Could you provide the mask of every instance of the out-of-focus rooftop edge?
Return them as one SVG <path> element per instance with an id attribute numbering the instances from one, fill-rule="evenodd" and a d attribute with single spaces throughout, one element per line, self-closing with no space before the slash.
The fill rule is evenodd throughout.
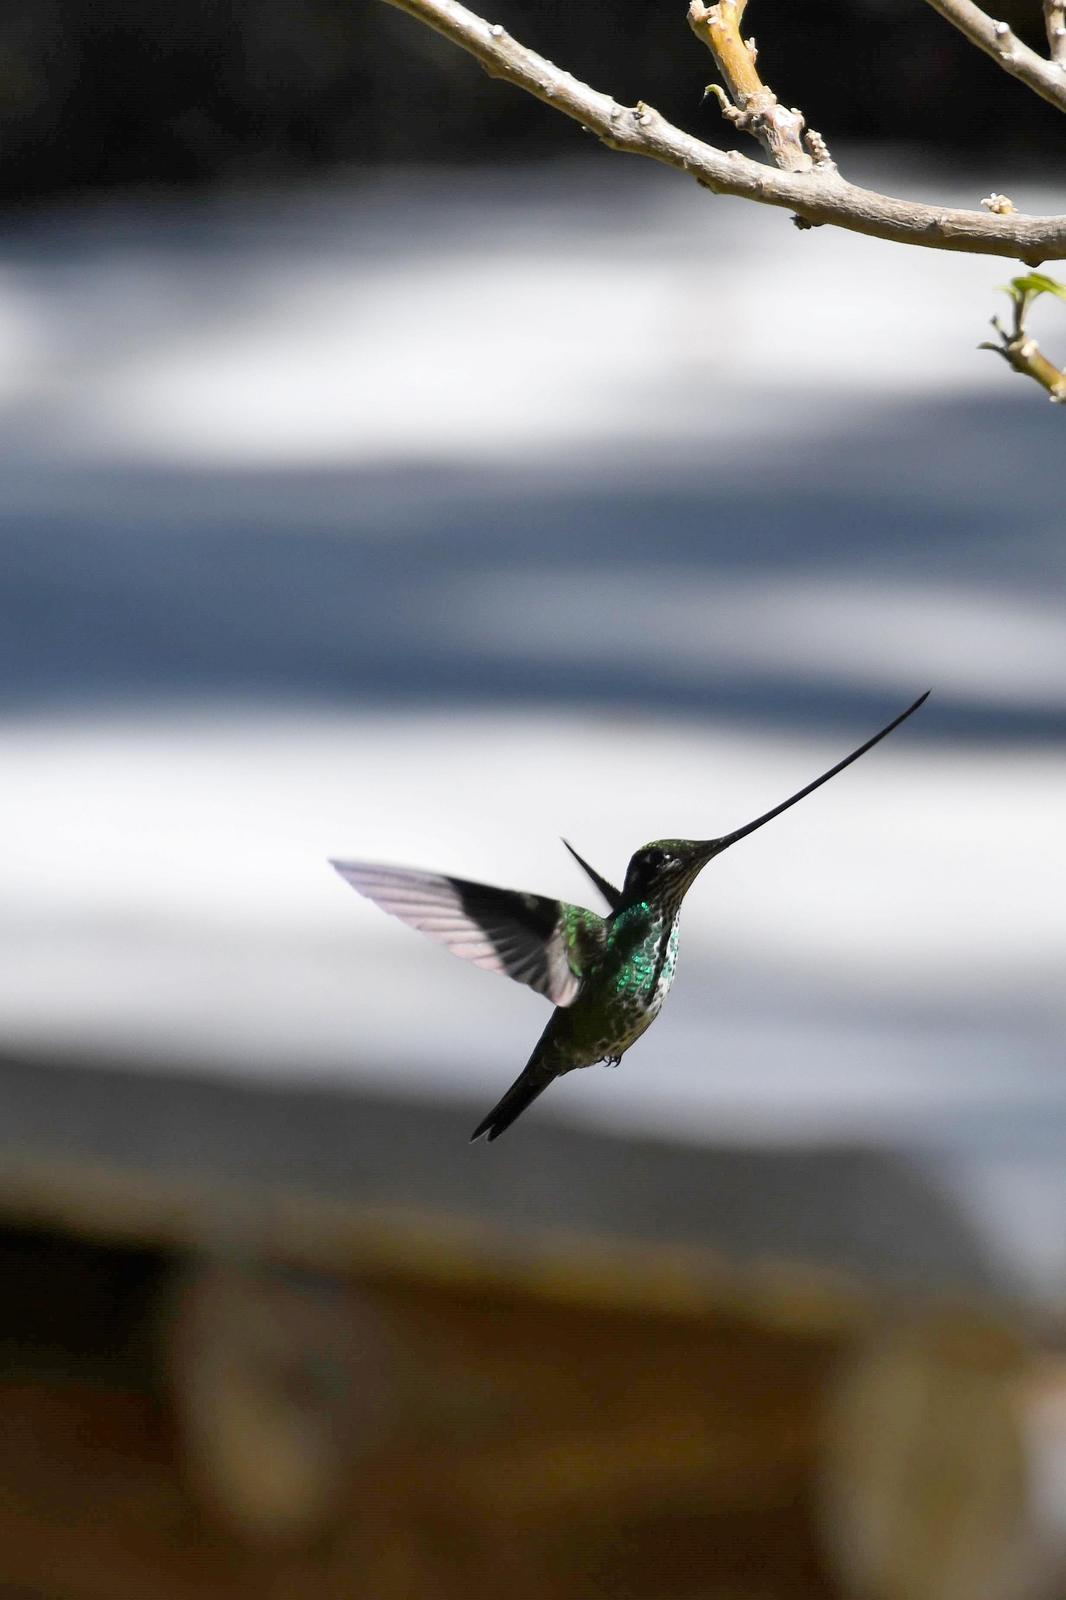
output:
<path id="1" fill-rule="evenodd" d="M 161 1180 L 148 1172 L 34 1158 L 28 1154 L 0 1171 L 0 1210 L 7 1225 L 44 1227 L 101 1242 L 182 1252 L 203 1250 L 375 1280 L 413 1278 L 458 1290 L 499 1289 L 516 1291 L 556 1303 L 574 1301 L 585 1306 L 700 1318 L 712 1311 L 801 1333 L 849 1332 L 872 1321 L 870 1289 L 841 1273 L 794 1263 L 728 1266 L 711 1252 L 666 1245 L 650 1246 L 575 1234 L 520 1237 L 456 1216 L 347 1205 L 296 1192 L 279 1195 L 173 1178 Z M 233 1228 L 232 1217 L 253 1212 L 257 1220 L 245 1230 Z"/>
<path id="2" fill-rule="evenodd" d="M 1026 1307 L 1025 1288 L 1005 1277 L 935 1177 L 935 1164 L 861 1146 L 817 1145 L 803 1151 L 696 1146 L 663 1139 L 622 1139 L 545 1117 L 495 1149 L 466 1143 L 476 1109 L 336 1090 L 240 1085 L 184 1075 L 152 1076 L 53 1058 L 0 1060 L 0 1212 L 9 1224 L 38 1226 L 129 1245 L 261 1259 L 372 1278 L 413 1278 L 459 1289 L 507 1285 L 534 1297 L 674 1316 L 703 1316 L 711 1309 L 802 1333 L 852 1330 L 899 1302 L 974 1311 Z M 1054 1306 L 1043 1306 L 1041 1320 L 1055 1320 Z"/>

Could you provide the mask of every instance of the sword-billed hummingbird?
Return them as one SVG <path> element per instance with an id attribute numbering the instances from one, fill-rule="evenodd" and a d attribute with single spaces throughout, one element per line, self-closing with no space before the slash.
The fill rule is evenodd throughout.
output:
<path id="1" fill-rule="evenodd" d="M 555 1009 L 523 1072 L 473 1132 L 472 1138 L 496 1139 L 559 1075 L 603 1061 L 614 1065 L 655 1019 L 674 980 L 680 908 L 687 891 L 708 861 L 793 806 L 866 753 L 924 703 L 929 690 L 879 732 L 821 776 L 755 820 L 725 836 L 707 841 L 660 839 L 641 848 L 630 859 L 621 891 L 614 887 L 563 841 L 610 906 L 607 916 L 564 902 L 433 873 L 337 859 L 330 864 L 355 888 L 385 910 L 447 946 L 456 955 L 521 981 L 553 1001 Z"/>

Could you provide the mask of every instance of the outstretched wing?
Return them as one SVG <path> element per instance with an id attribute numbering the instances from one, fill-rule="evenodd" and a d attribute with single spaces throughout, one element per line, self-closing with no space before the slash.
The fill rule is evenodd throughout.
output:
<path id="1" fill-rule="evenodd" d="M 503 973 L 531 987 L 562 1007 L 575 1000 L 583 973 L 605 946 L 605 920 L 587 909 L 548 898 L 506 890 L 453 877 L 370 863 L 336 860 L 330 863 L 351 886 L 386 911 L 445 945 L 452 953 L 489 970 Z"/>

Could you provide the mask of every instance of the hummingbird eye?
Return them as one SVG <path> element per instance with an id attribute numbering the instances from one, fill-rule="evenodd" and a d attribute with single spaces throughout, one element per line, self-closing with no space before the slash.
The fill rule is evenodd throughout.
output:
<path id="1" fill-rule="evenodd" d="M 645 865 L 652 870 L 657 870 L 663 866 L 668 858 L 665 851 L 658 849 L 652 849 L 645 853 Z"/>

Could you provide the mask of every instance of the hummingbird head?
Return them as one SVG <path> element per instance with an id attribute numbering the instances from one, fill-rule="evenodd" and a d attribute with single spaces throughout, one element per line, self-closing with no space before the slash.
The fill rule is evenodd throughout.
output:
<path id="1" fill-rule="evenodd" d="M 628 865 L 622 892 L 623 902 L 628 905 L 644 900 L 661 900 L 680 901 L 702 868 L 717 852 L 722 841 L 698 841 L 669 839 L 651 842 L 634 853 Z"/>
<path id="2" fill-rule="evenodd" d="M 928 691 L 855 751 L 799 791 L 742 827 L 718 839 L 699 841 L 671 839 L 655 841 L 639 849 L 630 859 L 622 892 L 622 902 L 627 906 L 644 900 L 670 903 L 676 907 L 704 866 L 717 855 L 777 817 L 842 771 L 869 750 L 921 706 L 928 697 Z"/>

